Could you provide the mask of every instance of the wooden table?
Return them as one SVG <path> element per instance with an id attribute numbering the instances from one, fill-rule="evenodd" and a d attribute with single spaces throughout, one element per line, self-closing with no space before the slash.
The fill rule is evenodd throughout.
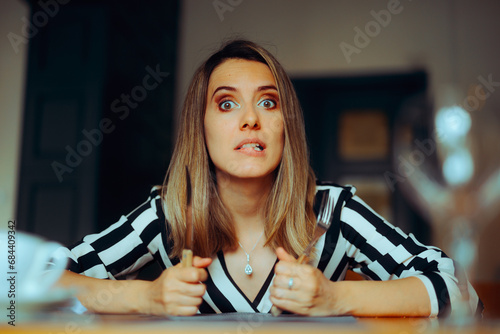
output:
<path id="1" fill-rule="evenodd" d="M 451 326 L 443 321 L 435 318 L 345 318 L 332 323 L 322 318 L 312 322 L 310 318 L 300 322 L 296 319 L 280 321 L 270 321 L 256 316 L 237 321 L 229 320 L 220 321 L 193 319 L 186 318 L 170 320 L 154 317 L 109 315 L 105 316 L 87 315 L 62 317 L 52 316 L 47 319 L 38 319 L 34 321 L 23 323 L 19 323 L 14 327 L 10 326 L 5 323 L 0 324 L 0 333 L 31 333 L 62 334 L 91 333 L 122 334 L 139 332 L 144 334 L 169 333 L 194 333 L 223 334 L 227 333 L 248 334 L 276 334 L 285 333 L 289 334 L 300 333 L 320 334 L 325 333 L 365 333 L 388 334 L 434 333 L 438 334 L 459 333 L 472 333 L 487 334 L 500 333 L 500 321 L 486 320 L 461 329 Z"/>

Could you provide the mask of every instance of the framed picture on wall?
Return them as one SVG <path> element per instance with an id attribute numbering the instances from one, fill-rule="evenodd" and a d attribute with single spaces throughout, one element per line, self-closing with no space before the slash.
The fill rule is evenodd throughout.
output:
<path id="1" fill-rule="evenodd" d="M 366 161 L 383 161 L 389 159 L 390 149 L 390 131 L 388 121 L 387 112 L 379 109 L 358 109 L 356 110 L 345 110 L 340 113 L 338 127 L 339 138 L 338 145 L 338 152 L 340 160 L 347 162 Z"/>

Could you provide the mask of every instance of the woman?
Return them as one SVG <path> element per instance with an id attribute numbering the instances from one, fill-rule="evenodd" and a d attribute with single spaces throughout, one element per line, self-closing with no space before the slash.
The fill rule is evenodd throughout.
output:
<path id="1" fill-rule="evenodd" d="M 386 222 L 355 196 L 353 187 L 340 187 L 329 184 L 316 184 L 314 174 L 309 165 L 302 113 L 291 82 L 281 66 L 269 52 L 254 43 L 238 40 L 227 44 L 202 64 L 194 76 L 184 103 L 179 135 L 163 187 L 153 189 L 148 200 L 134 211 L 101 233 L 88 236 L 68 251 L 71 271 L 63 276 L 60 284 L 85 288 L 80 298 L 85 307 L 95 312 L 140 313 L 163 315 L 193 315 L 197 313 L 232 312 L 269 312 L 273 304 L 283 310 L 299 314 L 314 316 L 349 314 L 363 316 L 432 316 L 448 314 L 460 296 L 453 262 L 437 248 L 425 246 Z M 325 195 L 334 200 L 333 221 L 329 230 L 316 244 L 316 252 L 309 264 L 300 264 L 296 260 L 312 238 L 320 203 L 318 199 Z M 192 180 L 194 236 L 194 266 L 185 268 L 178 262 L 185 244 L 185 212 L 186 194 L 185 165 L 189 168 Z M 136 280 L 116 281 L 115 278 L 133 273 L 151 261 L 157 261 L 166 270 L 153 282 Z M 348 268 L 370 279 L 366 281 L 342 281 Z M 471 309 L 480 309 L 477 296 L 469 283 Z"/>

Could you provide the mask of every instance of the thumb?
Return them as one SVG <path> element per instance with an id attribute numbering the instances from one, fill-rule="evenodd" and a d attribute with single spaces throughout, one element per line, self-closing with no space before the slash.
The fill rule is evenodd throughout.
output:
<path id="1" fill-rule="evenodd" d="M 209 266 L 211 264 L 212 260 L 211 258 L 202 258 L 198 256 L 194 256 L 193 261 L 193 266 L 197 268 L 205 268 Z"/>
<path id="2" fill-rule="evenodd" d="M 287 252 L 284 248 L 280 247 L 279 246 L 276 250 L 276 254 L 279 261 L 291 262 L 295 262 L 297 261 L 294 256 L 293 256 Z"/>

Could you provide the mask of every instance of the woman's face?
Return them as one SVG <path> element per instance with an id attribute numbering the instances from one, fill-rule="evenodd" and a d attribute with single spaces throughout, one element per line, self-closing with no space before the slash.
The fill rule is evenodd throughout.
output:
<path id="1" fill-rule="evenodd" d="M 269 68 L 264 64 L 259 62 L 240 59 L 229 59 L 215 68 L 210 77 L 207 94 L 207 106 L 204 120 L 205 136 L 206 143 L 210 157 L 215 166 L 218 178 L 222 173 L 228 176 L 242 178 L 265 178 L 270 176 L 280 163 L 284 145 L 284 124 L 275 80 Z"/>

